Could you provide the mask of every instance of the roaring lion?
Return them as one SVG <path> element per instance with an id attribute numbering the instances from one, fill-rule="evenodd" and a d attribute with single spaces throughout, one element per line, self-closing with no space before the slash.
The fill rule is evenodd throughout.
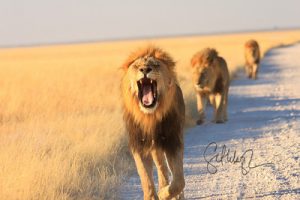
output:
<path id="1" fill-rule="evenodd" d="M 203 123 L 205 118 L 205 111 L 208 98 L 214 109 L 214 123 L 224 123 L 227 119 L 227 113 L 228 93 L 230 81 L 229 74 L 226 62 L 222 57 L 220 57 L 215 49 L 206 48 L 201 51 L 195 54 L 191 60 L 191 64 L 193 69 L 193 81 L 197 99 L 197 107 L 199 114 L 199 120 L 197 120 L 197 124 L 199 125 Z"/>
<path id="2" fill-rule="evenodd" d="M 144 194 L 144 199 L 158 199 L 184 198 L 183 189 L 185 185 L 183 169 L 183 151 L 184 147 L 183 140 L 183 131 L 185 116 L 185 108 L 183 96 L 176 77 L 175 70 L 175 63 L 168 53 L 156 47 L 152 46 L 135 51 L 123 64 L 124 73 L 122 78 L 121 89 L 122 97 L 124 102 L 123 111 L 123 116 L 129 137 L 129 146 L 136 164 L 137 170 L 140 177 Z M 153 165 L 153 161 L 157 168 L 159 187 L 158 193 L 155 192 L 155 187 L 152 175 Z M 172 174 L 172 181 L 169 185 L 169 174 L 168 165 Z"/>
<path id="3" fill-rule="evenodd" d="M 258 44 L 257 41 L 253 40 L 250 40 L 245 43 L 245 58 L 246 62 L 245 64 L 245 68 L 248 78 L 256 79 L 259 67 L 260 57 L 260 49 Z"/>

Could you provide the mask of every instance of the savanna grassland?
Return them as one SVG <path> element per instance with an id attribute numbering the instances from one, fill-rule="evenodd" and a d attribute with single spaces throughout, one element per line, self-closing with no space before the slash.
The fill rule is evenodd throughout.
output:
<path id="1" fill-rule="evenodd" d="M 157 45 L 169 52 L 177 62 L 178 78 L 184 93 L 187 110 L 187 124 L 192 125 L 195 112 L 195 100 L 190 76 L 191 71 L 189 62 L 194 53 L 205 47 L 214 47 L 227 61 L 231 74 L 242 67 L 244 61 L 243 46 L 245 41 L 252 38 L 259 41 L 263 55 L 268 49 L 278 46 L 295 43 L 300 40 L 300 30 L 284 31 L 187 37 L 144 40 L 109 42 L 38 47 L 0 49 L 0 199 L 118 199 L 116 188 L 134 167 L 133 163 L 128 152 L 126 134 L 123 126 L 121 110 L 121 101 L 119 92 L 120 78 L 122 74 L 120 67 L 122 63 L 130 53 L 137 48 L 150 44 Z"/>

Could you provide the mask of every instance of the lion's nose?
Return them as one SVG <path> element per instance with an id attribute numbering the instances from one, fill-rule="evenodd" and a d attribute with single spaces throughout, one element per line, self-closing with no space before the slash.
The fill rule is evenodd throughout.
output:
<path id="1" fill-rule="evenodd" d="M 139 69 L 142 73 L 146 75 L 147 74 L 151 71 L 152 71 L 152 69 L 148 67 L 144 67 L 146 68 L 141 68 Z"/>

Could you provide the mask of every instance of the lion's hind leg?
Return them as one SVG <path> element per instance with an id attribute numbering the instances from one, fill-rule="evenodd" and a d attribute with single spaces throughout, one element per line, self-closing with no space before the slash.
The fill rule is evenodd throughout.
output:
<path id="1" fill-rule="evenodd" d="M 228 121 L 228 111 L 227 113 L 228 105 L 228 92 L 229 88 L 227 88 L 224 94 L 223 107 L 223 118 L 225 122 Z"/>
<path id="2" fill-rule="evenodd" d="M 253 66 L 252 75 L 251 75 L 253 80 L 257 79 L 258 68 L 258 64 L 253 64 Z"/>
<path id="3" fill-rule="evenodd" d="M 161 189 L 158 193 L 159 199 L 161 200 L 178 199 L 184 199 L 183 188 L 184 190 L 185 183 L 183 169 L 183 149 L 179 149 L 177 153 L 166 153 L 167 160 L 172 173 L 172 179 L 171 184 Z"/>
<path id="4" fill-rule="evenodd" d="M 217 123 L 224 123 L 225 119 L 224 121 L 224 94 L 218 93 L 215 95 L 215 99 L 214 116 L 214 122 Z"/>
<path id="5" fill-rule="evenodd" d="M 253 72 L 252 67 L 250 64 L 246 64 L 245 67 L 246 74 L 249 79 L 253 78 L 252 77 L 252 72 L 253 74 L 252 70 Z"/>

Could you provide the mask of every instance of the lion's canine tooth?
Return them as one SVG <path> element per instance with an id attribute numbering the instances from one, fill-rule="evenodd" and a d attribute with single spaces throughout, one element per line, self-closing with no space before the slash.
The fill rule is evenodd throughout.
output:
<path id="1" fill-rule="evenodd" d="M 153 81 L 152 80 L 151 78 L 150 81 L 151 85 Z"/>
<path id="2" fill-rule="evenodd" d="M 142 80 L 138 81 L 141 83 L 139 84 L 142 84 Z"/>

